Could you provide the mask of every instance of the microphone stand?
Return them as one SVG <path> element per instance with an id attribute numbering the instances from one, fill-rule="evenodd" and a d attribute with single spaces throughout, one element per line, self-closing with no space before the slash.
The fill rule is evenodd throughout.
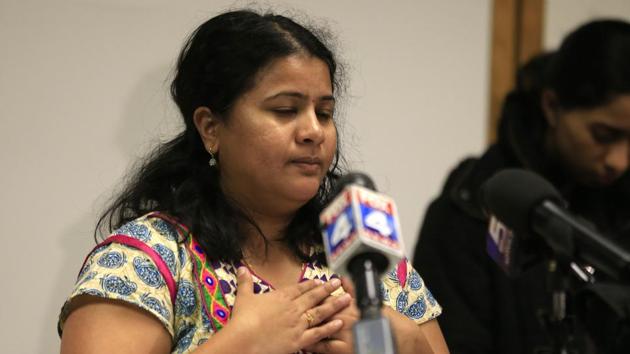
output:
<path id="1" fill-rule="evenodd" d="M 551 337 L 552 348 L 552 353 L 557 354 L 575 354 L 579 353 L 577 346 L 575 334 L 576 329 L 574 315 L 567 312 L 567 298 L 569 287 L 569 278 L 567 270 L 564 263 L 560 263 L 557 259 L 550 259 L 547 263 L 547 273 L 546 286 L 547 290 L 550 295 L 551 305 L 551 311 L 543 315 L 543 324 L 548 330 Z"/>
<path id="2" fill-rule="evenodd" d="M 552 354 L 566 354 L 581 353 L 580 348 L 590 353 L 589 348 L 603 354 L 625 354 L 630 346 L 630 286 L 624 285 L 618 283 L 597 281 L 590 271 L 579 266 L 575 263 L 559 262 L 556 258 L 548 261 L 546 286 L 551 298 L 551 311 L 543 314 L 542 318 L 544 326 L 550 335 L 553 347 Z M 572 298 L 572 305 L 568 310 L 566 300 L 569 293 Z M 572 283 L 574 279 L 578 279 L 578 284 Z M 588 333 L 589 339 L 583 338 Z"/>
<path id="3" fill-rule="evenodd" d="M 600 353 L 611 354 L 618 354 L 627 353 L 630 346 L 630 286 L 606 282 L 594 282 L 587 285 L 577 293 L 577 311 L 586 325 L 586 328 Z"/>
<path id="4" fill-rule="evenodd" d="M 586 222 L 572 217 L 561 208 L 549 201 L 544 201 L 544 207 L 534 211 L 535 215 L 533 229 L 544 236 L 555 257 L 549 262 L 547 287 L 552 297 L 552 314 L 546 319 L 552 334 L 554 345 L 554 353 L 562 354 L 575 352 L 576 337 L 575 336 L 577 316 L 581 319 L 593 317 L 598 312 L 604 320 L 599 323 L 614 322 L 612 334 L 605 333 L 588 321 L 582 321 L 597 346 L 607 349 L 606 353 L 619 353 L 627 348 L 630 338 L 630 298 L 628 294 L 630 279 L 630 252 L 598 233 L 594 227 Z M 566 313 L 566 296 L 569 289 L 569 274 L 571 270 L 581 279 L 584 290 L 578 300 L 584 305 L 569 318 Z M 612 284 L 600 283 L 586 273 L 579 271 L 573 260 L 584 261 L 614 280 Z"/>
<path id="5" fill-rule="evenodd" d="M 393 354 L 397 353 L 394 339 L 390 324 L 388 320 L 382 316 L 381 312 L 383 296 L 380 287 L 380 275 L 387 268 L 388 260 L 384 255 L 376 253 L 369 252 L 355 256 L 348 265 L 348 269 L 351 275 L 356 290 L 357 304 L 361 313 L 361 318 L 353 327 L 354 348 L 356 354 Z"/>

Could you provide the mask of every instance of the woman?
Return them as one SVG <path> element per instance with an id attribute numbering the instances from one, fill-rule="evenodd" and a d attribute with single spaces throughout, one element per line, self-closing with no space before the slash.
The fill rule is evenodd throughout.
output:
<path id="1" fill-rule="evenodd" d="M 497 171 L 507 168 L 524 168 L 537 172 L 553 183 L 569 203 L 571 211 L 594 223 L 602 232 L 630 249 L 630 185 L 628 169 L 630 154 L 630 24 L 624 21 L 602 20 L 585 24 L 567 36 L 557 52 L 535 58 L 520 71 L 517 86 L 505 99 L 497 142 L 480 157 L 466 159 L 450 174 L 441 195 L 430 205 L 421 229 L 414 261 L 448 312 L 439 319 L 452 353 L 551 353 L 555 337 L 549 325 L 551 297 L 545 283 L 547 269 L 544 262 L 534 263 L 517 278 L 508 278 L 486 253 L 487 217 L 484 213 L 479 198 L 479 187 Z M 580 353 L 591 351 L 577 325 L 577 333 L 568 333 L 569 344 L 579 348 Z M 545 250 L 541 248 L 537 250 L 542 255 Z M 569 307 L 570 316 L 576 315 Z"/>
<path id="2" fill-rule="evenodd" d="M 171 91 L 185 121 L 185 132 L 156 150 L 98 223 L 116 231 L 88 255 L 73 291 L 60 316 L 61 353 L 170 353 L 292 353 L 300 351 L 327 353 L 352 353 L 351 327 L 358 317 L 350 284 L 342 282 L 323 265 L 317 215 L 330 195 L 333 177 L 339 174 L 339 155 L 334 113 L 339 88 L 337 66 L 332 52 L 313 33 L 286 17 L 237 10 L 214 17 L 196 29 L 181 53 Z M 442 312 L 412 267 L 402 277 L 393 272 L 384 278 L 383 286 L 389 299 L 383 312 L 389 318 L 396 333 L 400 353 L 447 353 L 435 316 Z"/>

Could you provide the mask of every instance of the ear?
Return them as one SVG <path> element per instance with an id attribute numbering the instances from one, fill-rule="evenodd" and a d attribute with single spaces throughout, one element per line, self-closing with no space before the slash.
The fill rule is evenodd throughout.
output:
<path id="1" fill-rule="evenodd" d="M 557 96 L 553 90 L 549 89 L 545 89 L 542 93 L 540 102 L 543 113 L 549 127 L 554 128 L 557 124 L 559 117 L 559 106 Z"/>
<path id="2" fill-rule="evenodd" d="M 215 154 L 219 151 L 219 140 L 218 127 L 220 126 L 221 122 L 212 112 L 208 107 L 202 106 L 196 109 L 193 114 L 193 121 L 206 150 Z"/>

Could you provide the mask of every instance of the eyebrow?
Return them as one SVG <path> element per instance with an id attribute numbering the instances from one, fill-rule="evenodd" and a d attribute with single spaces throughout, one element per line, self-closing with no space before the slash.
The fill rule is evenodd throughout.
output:
<path id="1" fill-rule="evenodd" d="M 303 100 L 307 98 L 307 96 L 299 92 L 291 91 L 284 91 L 268 97 L 263 100 L 266 101 L 272 100 L 279 97 L 285 96 L 303 99 Z M 335 102 L 335 100 L 334 96 L 330 95 L 323 95 L 325 96 L 320 96 L 318 99 L 322 101 L 330 101 Z"/>

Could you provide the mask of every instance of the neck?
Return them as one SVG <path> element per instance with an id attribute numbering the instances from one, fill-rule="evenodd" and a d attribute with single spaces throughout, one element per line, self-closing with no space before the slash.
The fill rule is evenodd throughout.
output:
<path id="1" fill-rule="evenodd" d="M 245 231 L 249 240 L 261 239 L 260 234 L 261 232 L 267 241 L 281 241 L 285 236 L 286 230 L 293 218 L 294 214 L 280 215 L 263 214 L 252 210 L 245 210 L 246 213 L 250 219 L 254 222 L 258 229 L 253 225 L 247 223 L 245 227 Z"/>
<path id="2" fill-rule="evenodd" d="M 294 285 L 297 279 L 300 279 L 300 275 L 304 268 L 302 261 L 288 245 L 282 240 L 267 240 L 266 244 L 261 235 L 257 235 L 249 239 L 243 250 L 243 261 L 257 276 L 277 289 L 283 288 L 289 286 Z"/>
<path id="3" fill-rule="evenodd" d="M 284 238 L 285 232 L 300 206 L 296 205 L 283 205 L 282 201 L 269 201 L 264 198 L 252 198 L 245 193 L 239 193 L 222 184 L 223 193 L 231 203 L 253 221 L 256 226 L 249 223 L 245 222 L 244 232 L 246 232 L 248 240 L 259 238 L 261 232 L 267 240 L 280 240 Z"/>
<path id="4" fill-rule="evenodd" d="M 271 216 L 249 211 L 248 215 L 255 223 L 259 229 L 250 224 L 246 224 L 244 229 L 247 234 L 247 239 L 244 251 L 244 256 L 249 263 L 257 263 L 266 262 L 271 259 L 277 259 L 278 256 L 283 256 L 292 255 L 293 253 L 286 245 L 284 241 L 286 234 L 286 230 L 294 215 L 286 216 Z"/>

